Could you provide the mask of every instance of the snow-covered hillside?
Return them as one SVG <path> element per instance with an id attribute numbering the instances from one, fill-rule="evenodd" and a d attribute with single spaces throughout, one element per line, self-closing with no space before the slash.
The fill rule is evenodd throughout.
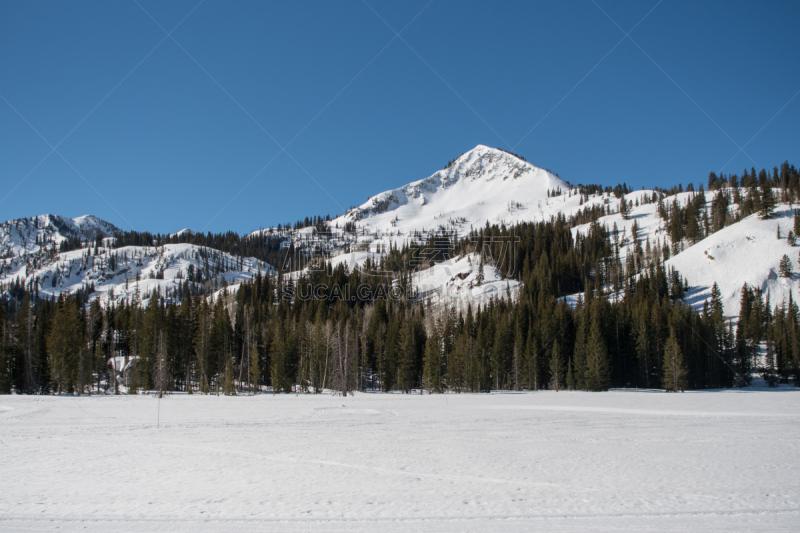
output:
<path id="1" fill-rule="evenodd" d="M 3 252 L 0 262 L 0 284 L 7 289 L 16 284 L 38 291 L 40 295 L 49 296 L 86 290 L 92 291 L 91 298 L 100 300 L 104 305 L 111 301 L 131 301 L 135 297 L 144 300 L 155 292 L 167 298 L 181 298 L 180 289 L 186 285 L 195 289 L 201 286 L 215 288 L 232 284 L 254 277 L 259 271 L 264 274 L 274 272 L 270 265 L 252 258 L 238 258 L 226 253 L 189 244 L 169 244 L 161 246 L 129 246 L 110 249 L 110 236 L 119 231 L 112 225 L 94 216 L 89 216 L 72 219 L 50 215 L 36 217 L 9 221 L 0 225 L 0 242 Z M 70 239 L 78 239 L 85 247 L 58 253 L 59 244 Z M 95 247 L 97 236 L 103 240 L 102 246 Z"/>
<path id="2" fill-rule="evenodd" d="M 703 302 L 709 298 L 714 281 L 719 285 L 726 316 L 738 316 L 741 299 L 741 290 L 744 284 L 764 291 L 764 300 L 768 297 L 772 307 L 788 301 L 790 296 L 797 302 L 800 297 L 800 277 L 796 273 L 790 278 L 781 278 L 779 264 L 784 254 L 790 258 L 796 271 L 799 247 L 790 245 L 785 238 L 793 227 L 793 211 L 786 206 L 781 206 L 776 210 L 774 219 L 760 220 L 757 215 L 752 215 L 711 235 L 667 261 L 667 265 L 673 267 L 686 277 L 691 287 L 686 300 L 696 307 L 702 308 Z M 778 240 L 778 227 L 782 238 Z"/>
<path id="3" fill-rule="evenodd" d="M 62 242 L 76 238 L 84 242 L 95 240 L 98 236 L 103 237 L 108 237 L 119 231 L 115 226 L 92 215 L 87 215 L 70 219 L 62 216 L 46 214 L 27 218 L 15 219 L 0 223 L 0 258 L 6 258 L 28 254 L 36 254 L 41 251 L 50 251 L 55 245 L 56 251 Z"/>
<path id="4" fill-rule="evenodd" d="M 790 293 L 796 301 L 800 296 L 800 276 L 796 274 L 789 278 L 779 278 L 779 264 L 784 254 L 788 255 L 797 270 L 799 247 L 789 245 L 786 238 L 793 227 L 794 211 L 787 205 L 778 205 L 773 218 L 763 220 L 754 214 L 716 232 L 693 244 L 685 241 L 678 244 L 678 253 L 667 260 L 664 266 L 677 270 L 688 282 L 690 288 L 685 300 L 697 309 L 702 309 L 704 302 L 710 298 L 712 285 L 717 282 L 722 295 L 725 315 L 734 319 L 738 316 L 741 299 L 741 290 L 744 284 L 763 290 L 765 299 L 769 296 L 772 307 L 788 300 Z M 598 221 L 619 245 L 619 255 L 623 260 L 638 246 L 654 255 L 665 246 L 675 249 L 666 231 L 666 222 L 658 215 L 658 204 L 650 201 L 655 191 L 643 190 L 623 195 L 626 201 L 640 204 L 633 207 L 627 220 L 618 213 L 620 202 L 613 194 L 589 197 L 589 205 L 600 198 L 609 205 L 612 214 L 600 217 Z M 664 198 L 665 203 L 685 206 L 696 193 L 686 192 Z M 573 235 L 588 232 L 590 224 L 584 224 L 573 228 Z M 706 191 L 705 196 L 709 209 L 718 191 Z M 633 235 L 634 223 L 638 232 Z"/>
<path id="5" fill-rule="evenodd" d="M 475 309 L 479 305 L 486 305 L 492 299 L 510 298 L 516 299 L 521 283 L 515 280 L 502 279 L 499 270 L 491 265 L 484 265 L 481 275 L 480 255 L 473 253 L 462 257 L 445 261 L 415 274 L 413 278 L 414 288 L 419 291 L 419 297 L 424 301 L 440 307 L 446 305 L 465 310 L 469 304 Z"/>

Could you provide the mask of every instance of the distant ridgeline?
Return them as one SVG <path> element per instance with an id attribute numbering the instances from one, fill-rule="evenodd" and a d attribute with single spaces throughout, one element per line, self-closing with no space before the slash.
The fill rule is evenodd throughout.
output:
<path id="1" fill-rule="evenodd" d="M 778 203 L 797 202 L 800 197 L 800 175 L 786 162 L 771 173 L 750 171 L 741 176 L 710 176 L 707 187 L 714 199 L 708 203 L 702 184 L 681 202 L 674 197 L 683 187 L 637 195 L 636 204 L 656 204 L 669 238 L 661 246 L 639 239 L 635 218 L 630 234 L 633 240 L 623 256 L 621 235 L 597 220 L 614 213 L 626 220 L 635 205 L 625 198 L 628 187 L 579 187 L 567 194 L 621 199 L 616 204 L 593 201 L 574 216 L 509 226 L 487 224 L 465 236 L 447 233 L 419 236 L 350 271 L 345 264 L 306 270 L 290 276 L 281 271 L 242 282 L 235 295 L 213 298 L 189 292 L 182 301 L 167 300 L 155 292 L 146 302 L 134 301 L 103 307 L 87 293 L 63 294 L 56 299 L 39 297 L 35 290 L 19 283 L 8 288 L 0 316 L 0 393 L 54 393 L 136 392 L 142 390 L 237 393 L 246 391 L 303 392 L 374 390 L 477 392 L 495 390 L 579 389 L 602 390 L 612 387 L 662 388 L 672 390 L 744 386 L 757 371 L 770 381 L 800 378 L 800 312 L 795 301 L 769 304 L 758 289 L 743 287 L 737 326 L 727 319 L 716 283 L 702 310 L 694 310 L 683 301 L 688 281 L 664 264 L 672 255 L 753 213 L 769 219 Z M 432 308 L 416 298 L 412 278 L 420 257 L 426 257 L 425 267 L 469 253 L 480 254 L 480 273 L 489 257 L 498 258 L 512 235 L 516 252 L 496 265 L 501 276 L 522 282 L 519 295 L 503 294 L 482 306 Z M 247 235 L 183 233 L 171 236 L 118 232 L 114 246 L 189 243 L 282 266 L 286 252 L 281 243 L 294 232 L 313 226 L 318 235 L 358 228 L 329 228 L 330 217 L 315 217 L 294 225 Z M 792 236 L 800 233 L 800 217 L 796 217 Z M 301 297 L 308 287 L 313 287 L 313 298 Z"/>

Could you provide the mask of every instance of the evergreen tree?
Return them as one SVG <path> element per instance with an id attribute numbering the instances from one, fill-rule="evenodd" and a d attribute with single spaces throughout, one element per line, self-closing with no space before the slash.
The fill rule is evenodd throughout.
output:
<path id="1" fill-rule="evenodd" d="M 609 384 L 610 376 L 608 361 L 608 354 L 606 344 L 600 329 L 598 320 L 593 320 L 586 348 L 586 371 L 585 386 L 587 390 L 599 391 L 607 389 Z"/>
<path id="2" fill-rule="evenodd" d="M 572 358 L 569 358 L 568 365 L 566 381 L 567 388 L 570 390 L 576 390 L 576 383 L 574 375 Z"/>
<path id="3" fill-rule="evenodd" d="M 798 211 L 796 208 L 793 212 L 793 231 L 796 236 L 800 236 L 800 216 L 798 216 Z"/>
<path id="4" fill-rule="evenodd" d="M 735 371 L 734 384 L 739 387 L 750 386 L 753 363 L 753 356 L 756 344 L 761 340 L 760 332 L 754 331 L 757 322 L 760 327 L 760 321 L 752 316 L 756 310 L 755 297 L 752 290 L 746 284 L 742 287 L 739 320 L 737 325 L 736 334 L 734 364 Z"/>
<path id="5" fill-rule="evenodd" d="M 651 386 L 650 380 L 651 376 L 652 358 L 652 345 L 650 327 L 650 316 L 649 307 L 643 304 L 635 313 L 634 323 L 633 323 L 635 335 L 636 351 L 641 375 L 643 380 L 642 385 L 648 388 Z"/>
<path id="6" fill-rule="evenodd" d="M 5 306 L 0 306 L 0 394 L 11 394 L 11 344 L 10 339 L 11 337 L 8 325 Z"/>
<path id="7" fill-rule="evenodd" d="M 73 393 L 77 384 L 77 367 L 81 338 L 77 315 L 77 311 L 73 297 L 61 294 L 58 299 L 52 327 L 48 339 L 48 345 L 50 369 L 50 373 L 57 386 L 57 392 L 64 392 Z"/>
<path id="8" fill-rule="evenodd" d="M 528 387 L 533 390 L 539 390 L 541 376 L 540 365 L 540 352 L 537 338 L 533 335 L 533 331 L 530 329 L 527 343 L 526 368 Z"/>
<path id="9" fill-rule="evenodd" d="M 137 339 L 139 360 L 137 364 L 141 381 L 140 385 L 146 390 L 156 389 L 153 379 L 159 343 L 159 336 L 163 322 L 163 310 L 160 299 L 157 292 L 153 292 L 146 308 L 144 312 L 141 327 L 141 334 Z"/>
<path id="10" fill-rule="evenodd" d="M 201 297 L 195 316 L 196 323 L 195 330 L 195 335 L 193 340 L 194 348 L 194 357 L 193 366 L 196 370 L 196 378 L 199 383 L 201 391 L 206 395 L 209 391 L 209 371 L 211 356 L 211 334 L 213 318 L 206 299 Z"/>
<path id="11" fill-rule="evenodd" d="M 549 364 L 550 374 L 550 390 L 560 390 L 564 381 L 564 363 L 563 358 L 558 340 L 554 340 L 551 351 Z"/>
<path id="12" fill-rule="evenodd" d="M 764 378 L 770 387 L 775 387 L 777 383 L 776 366 L 775 340 L 774 339 L 775 335 L 773 325 L 774 324 L 770 323 L 767 335 L 765 355 L 765 369 Z"/>
<path id="13" fill-rule="evenodd" d="M 443 369 L 442 360 L 442 342 L 440 337 L 438 324 L 434 324 L 427 338 L 425 348 L 424 371 L 423 379 L 424 387 L 428 389 L 431 393 L 438 393 L 442 392 L 443 380 L 442 373 Z"/>
<path id="14" fill-rule="evenodd" d="M 226 359 L 224 374 L 223 390 L 223 394 L 227 396 L 234 395 L 236 393 L 235 389 L 232 364 L 229 356 Z"/>
<path id="15" fill-rule="evenodd" d="M 291 392 L 291 343 L 289 321 L 289 317 L 283 320 L 276 316 L 272 347 L 270 355 L 272 366 L 271 370 L 272 376 L 273 393 L 282 392 Z M 332 344 L 332 331 L 327 327 L 325 338 L 325 362 L 322 372 L 322 380 L 318 385 L 322 390 L 326 385 L 330 348 Z"/>
<path id="16" fill-rule="evenodd" d="M 791 278 L 793 273 L 793 267 L 792 262 L 788 256 L 784 254 L 780 262 L 779 267 L 780 276 L 784 278 Z"/>
<path id="17" fill-rule="evenodd" d="M 758 210 L 759 218 L 763 220 L 772 218 L 774 214 L 775 204 L 775 199 L 772 190 L 769 186 L 764 186 L 761 196 L 760 207 Z"/>
<path id="18" fill-rule="evenodd" d="M 34 317 L 30 302 L 30 296 L 26 293 L 23 299 L 22 304 L 17 311 L 17 322 L 15 348 L 16 353 L 13 359 L 13 376 L 14 386 L 17 391 L 30 394 L 37 391 L 36 361 L 34 337 Z"/>
<path id="19" fill-rule="evenodd" d="M 722 321 L 724 317 L 722 299 L 721 292 L 717 283 L 718 282 L 714 282 L 712 286 L 711 295 L 711 300 L 710 311 L 713 318 L 718 321 Z"/>
<path id="20" fill-rule="evenodd" d="M 399 373 L 398 380 L 399 387 L 407 393 L 416 386 L 416 331 L 414 325 L 413 320 L 405 320 L 401 328 L 400 333 L 399 362 L 398 369 Z"/>
<path id="21" fill-rule="evenodd" d="M 674 329 L 671 332 L 664 349 L 663 372 L 663 383 L 665 390 L 674 392 L 681 391 L 687 386 L 687 372 L 683 355 L 675 335 Z"/>
<path id="22" fill-rule="evenodd" d="M 136 358 L 127 368 L 125 373 L 128 389 L 127 393 L 130 395 L 138 395 L 140 388 L 140 370 L 138 366 L 138 358 Z"/>
<path id="23" fill-rule="evenodd" d="M 630 217 L 630 209 L 628 203 L 623 196 L 620 200 L 619 212 L 623 220 L 628 220 Z"/>
<path id="24" fill-rule="evenodd" d="M 259 353 L 257 343 L 252 340 L 251 339 L 249 369 L 249 381 L 252 393 L 260 390 L 260 381 L 261 373 Z"/>
<path id="25" fill-rule="evenodd" d="M 481 254 L 480 259 L 478 271 L 475 282 L 475 285 L 478 286 L 482 285 L 484 281 L 484 267 L 485 263 L 483 254 Z"/>
<path id="26" fill-rule="evenodd" d="M 583 389 L 587 387 L 585 378 L 586 374 L 587 358 L 588 326 L 588 318 L 582 304 L 580 296 L 575 311 L 576 333 L 573 356 L 573 366 L 575 385 L 576 389 Z"/>

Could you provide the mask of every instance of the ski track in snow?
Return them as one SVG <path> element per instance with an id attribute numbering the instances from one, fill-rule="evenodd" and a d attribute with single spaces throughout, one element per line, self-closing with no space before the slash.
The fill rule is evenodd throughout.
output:
<path id="1" fill-rule="evenodd" d="M 175 394 L 160 402 L 160 424 L 157 428 L 158 400 L 148 396 L 44 397 L 7 396 L 0 399 L 0 530 L 5 531 L 403 531 L 793 531 L 800 522 L 799 390 L 783 388 L 771 391 L 737 390 L 669 394 L 650 391 L 560 392 L 424 395 L 358 393 L 346 398 L 327 395 L 270 395 L 227 397 Z"/>

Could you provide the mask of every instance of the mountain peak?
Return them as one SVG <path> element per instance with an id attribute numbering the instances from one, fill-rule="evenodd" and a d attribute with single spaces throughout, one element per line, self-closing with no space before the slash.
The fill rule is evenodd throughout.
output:
<path id="1" fill-rule="evenodd" d="M 517 159 L 527 164 L 527 160 L 523 157 L 517 154 L 501 148 L 496 148 L 481 144 L 478 144 L 472 149 L 466 152 L 453 161 L 456 162 L 462 160 L 466 160 L 486 154 L 491 154 L 496 157 L 509 157 Z"/>
<path id="2" fill-rule="evenodd" d="M 356 222 L 387 232 L 429 230 L 454 224 L 455 219 L 467 229 L 472 221 L 482 226 L 486 221 L 500 223 L 520 218 L 532 219 L 544 216 L 542 201 L 546 203 L 551 191 L 568 189 L 569 185 L 547 170 L 532 165 L 519 156 L 501 149 L 479 144 L 427 178 L 376 195 L 360 206 L 352 209 L 332 223 L 341 224 Z"/>

